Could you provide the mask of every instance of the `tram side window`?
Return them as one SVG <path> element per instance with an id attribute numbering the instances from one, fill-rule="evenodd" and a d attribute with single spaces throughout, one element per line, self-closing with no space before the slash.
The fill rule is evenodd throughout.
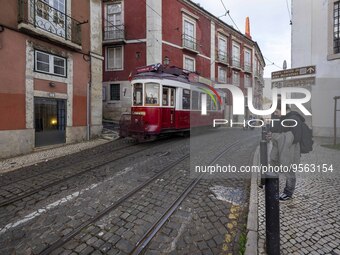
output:
<path id="1" fill-rule="evenodd" d="M 145 105 L 159 105 L 160 103 L 159 99 L 160 89 L 160 85 L 156 83 L 145 83 Z"/>
<path id="2" fill-rule="evenodd" d="M 170 91 L 170 106 L 175 106 L 175 89 L 170 89 L 171 93 Z"/>
<path id="3" fill-rule="evenodd" d="M 218 105 L 218 109 L 216 110 L 220 111 L 222 106 L 220 102 L 218 100 L 217 107 Z M 221 97 L 221 101 L 223 104 L 224 99 L 225 98 Z"/>
<path id="4" fill-rule="evenodd" d="M 209 110 L 210 111 L 212 107 L 213 106 L 211 106 L 213 102 L 212 101 L 210 95 L 207 95 L 207 110 Z"/>
<path id="5" fill-rule="evenodd" d="M 183 92 L 182 103 L 183 109 L 190 109 L 190 90 L 184 89 L 183 88 Z"/>
<path id="6" fill-rule="evenodd" d="M 169 88 L 165 88 L 163 87 L 162 101 L 162 105 L 165 106 L 169 106 Z"/>
<path id="7" fill-rule="evenodd" d="M 216 96 L 213 96 L 214 100 L 211 100 L 211 110 L 214 111 L 216 110 L 216 106 L 217 102 L 216 100 Z M 216 105 L 215 103 L 216 101 Z"/>
<path id="8" fill-rule="evenodd" d="M 142 100 L 143 90 L 143 85 L 140 83 L 136 83 L 138 84 L 134 84 L 133 97 L 133 104 L 136 106 L 141 106 L 143 104 Z"/>
<path id="9" fill-rule="evenodd" d="M 195 91 L 192 91 L 192 110 L 199 110 L 199 103 L 200 101 L 199 92 Z"/>

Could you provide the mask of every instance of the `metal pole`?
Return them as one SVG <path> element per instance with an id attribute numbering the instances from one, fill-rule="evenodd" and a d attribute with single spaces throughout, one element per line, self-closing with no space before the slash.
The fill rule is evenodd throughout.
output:
<path id="1" fill-rule="evenodd" d="M 262 128 L 262 136 L 260 144 L 260 162 L 262 166 L 266 166 L 268 165 L 267 148 L 267 144 L 266 137 L 267 133 L 266 128 L 264 125 Z M 261 177 L 260 188 L 264 188 L 263 187 L 265 184 L 265 178 L 263 173 L 261 173 Z"/>
<path id="2" fill-rule="evenodd" d="M 337 124 L 336 126 L 337 120 L 337 101 L 338 97 L 334 97 L 335 102 L 334 103 L 334 146 L 336 146 L 337 140 Z"/>
<path id="3" fill-rule="evenodd" d="M 280 254 L 280 226 L 279 203 L 279 179 L 277 174 L 270 173 L 266 173 L 263 179 L 263 174 L 261 174 L 261 186 L 265 183 L 265 194 L 266 228 L 266 249 L 268 255 L 276 255 Z M 262 139 L 260 143 L 260 162 L 262 166 L 268 166 L 267 142 L 265 138 L 267 133 L 266 127 L 265 129 L 262 129 Z"/>
<path id="4" fill-rule="evenodd" d="M 267 173 L 266 176 L 265 189 L 266 223 L 266 250 L 268 255 L 276 255 L 280 254 L 280 224 L 279 201 L 279 179 L 277 174 Z"/>

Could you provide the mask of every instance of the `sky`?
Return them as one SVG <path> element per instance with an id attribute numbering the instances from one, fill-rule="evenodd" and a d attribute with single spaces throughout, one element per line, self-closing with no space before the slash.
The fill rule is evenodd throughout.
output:
<path id="1" fill-rule="evenodd" d="M 236 28 L 231 19 L 232 18 L 235 23 L 241 32 L 245 33 L 245 20 L 247 16 L 249 16 L 250 22 L 250 27 L 252 39 L 257 42 L 266 61 L 266 66 L 264 70 L 264 77 L 268 79 L 271 75 L 271 72 L 282 70 L 283 61 L 287 60 L 287 68 L 290 68 L 291 58 L 290 49 L 291 39 L 290 12 L 291 8 L 290 4 L 291 0 L 192 0 L 193 2 L 198 3 L 205 9 L 214 15 L 220 17 L 226 13 L 224 6 L 229 10 L 230 17 L 227 15 L 220 18 L 220 19 Z"/>

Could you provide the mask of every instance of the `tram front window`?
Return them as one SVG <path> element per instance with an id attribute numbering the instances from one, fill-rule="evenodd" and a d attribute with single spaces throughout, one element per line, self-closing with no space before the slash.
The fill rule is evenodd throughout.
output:
<path id="1" fill-rule="evenodd" d="M 140 106 L 144 103 L 142 101 L 143 89 L 143 85 L 140 83 L 136 83 L 138 84 L 134 84 L 133 99 L 133 105 L 136 106 Z"/>
<path id="2" fill-rule="evenodd" d="M 156 83 L 145 83 L 145 105 L 157 105 L 158 107 L 160 100 L 159 101 L 160 92 L 160 85 Z"/>

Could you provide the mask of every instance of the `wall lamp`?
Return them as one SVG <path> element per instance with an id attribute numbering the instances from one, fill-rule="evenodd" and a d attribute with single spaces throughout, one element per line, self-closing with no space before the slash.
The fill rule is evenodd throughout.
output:
<path id="1" fill-rule="evenodd" d="M 170 61 L 169 57 L 165 56 L 163 62 L 163 64 L 167 66 L 168 64 L 169 66 Z"/>

